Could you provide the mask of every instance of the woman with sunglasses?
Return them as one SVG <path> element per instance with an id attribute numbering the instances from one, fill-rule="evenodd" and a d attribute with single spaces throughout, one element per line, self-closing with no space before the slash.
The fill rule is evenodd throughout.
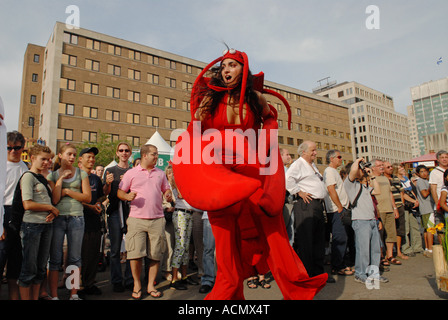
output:
<path id="1" fill-rule="evenodd" d="M 104 188 L 104 194 L 108 196 L 109 202 L 106 213 L 108 217 L 108 223 L 110 242 L 110 262 L 111 282 L 114 292 L 123 292 L 125 287 L 133 288 L 133 280 L 129 260 L 126 262 L 124 278 L 121 265 L 121 252 L 123 236 L 126 232 L 126 219 L 129 213 L 129 206 L 124 202 L 120 200 L 117 196 L 118 187 L 124 174 L 130 169 L 129 159 L 132 152 L 131 146 L 127 142 L 122 142 L 117 145 L 116 151 L 116 155 L 118 159 L 118 164 L 105 170 L 105 174 L 103 182 Z"/>
<path id="2" fill-rule="evenodd" d="M 65 144 L 59 148 L 58 153 L 53 170 L 47 177 L 52 191 L 53 201 L 60 213 L 58 217 L 54 219 L 53 226 L 53 235 L 50 252 L 49 273 L 48 279 L 50 290 L 50 294 L 53 299 L 58 300 L 58 290 L 59 269 L 63 263 L 64 238 L 67 237 L 67 261 L 65 267 L 70 267 L 70 270 L 80 275 L 81 261 L 81 250 L 85 224 L 84 219 L 83 207 L 82 203 L 89 203 L 91 200 L 91 191 L 89 179 L 87 173 L 74 166 L 77 151 L 75 146 L 71 144 Z M 73 286 L 66 288 L 70 290 L 70 300 L 79 300 L 77 293 L 79 288 L 75 285 L 71 285 Z"/>
<path id="3" fill-rule="evenodd" d="M 264 274 L 270 269 L 282 292 L 285 299 L 311 299 L 325 285 L 327 274 L 310 279 L 300 260 L 290 245 L 282 214 L 285 196 L 285 175 L 277 143 L 277 111 L 269 105 L 263 93 L 273 94 L 286 105 L 290 117 L 290 110 L 287 102 L 282 96 L 263 87 L 263 73 L 254 76 L 250 73 L 247 54 L 233 49 L 229 49 L 207 66 L 196 79 L 191 96 L 191 106 L 192 120 L 187 130 L 179 138 L 173 162 L 174 175 L 179 189 L 186 201 L 196 208 L 207 211 L 215 239 L 217 268 L 216 281 L 212 290 L 205 299 L 218 300 L 244 300 L 243 280 L 258 272 Z M 226 141 L 225 130 L 230 130 L 244 145 L 235 147 L 224 142 L 224 148 L 214 153 L 214 161 L 210 162 L 205 153 L 212 146 L 209 133 Z M 278 161 L 269 167 L 257 161 L 265 156 Z M 176 151 L 190 148 L 191 159 L 184 159 L 184 154 Z M 248 142 L 254 133 L 259 145 L 255 147 Z M 197 146 L 202 153 L 201 162 L 197 163 Z M 258 157 L 254 164 L 248 158 L 255 153 Z M 211 79 L 203 76 L 211 69 L 212 74 Z M 218 62 L 220 67 L 212 68 Z M 196 132 L 199 125 L 201 132 Z"/>

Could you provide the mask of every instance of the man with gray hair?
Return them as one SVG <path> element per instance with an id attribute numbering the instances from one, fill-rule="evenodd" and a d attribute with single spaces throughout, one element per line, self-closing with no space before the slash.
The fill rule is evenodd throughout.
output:
<path id="1" fill-rule="evenodd" d="M 342 157 L 339 150 L 329 150 L 326 155 L 326 161 L 329 165 L 324 172 L 323 178 L 328 191 L 328 195 L 325 199 L 325 204 L 327 212 L 327 216 L 332 236 L 331 247 L 331 257 L 332 273 L 344 276 L 353 275 L 353 271 L 345 265 L 344 258 L 347 245 L 347 234 L 340 215 L 349 208 L 349 198 L 344 188 L 342 179 L 337 169 L 342 165 Z"/>
<path id="2" fill-rule="evenodd" d="M 294 248 L 305 267 L 310 277 L 324 273 L 325 241 L 325 226 L 324 207 L 323 200 L 327 194 L 327 191 L 322 176 L 314 163 L 317 155 L 316 147 L 316 143 L 309 141 L 304 141 L 298 148 L 298 155 L 301 157 L 292 163 L 286 174 L 286 189 L 294 198 L 294 207 L 293 205 L 295 230 L 294 243 Z M 329 277 L 328 282 L 334 282 L 333 278 Z"/>
<path id="3" fill-rule="evenodd" d="M 436 155 L 438 166 L 433 169 L 430 174 L 429 179 L 430 188 L 432 197 L 434 202 L 436 206 L 440 197 L 441 189 L 444 184 L 444 178 L 443 178 L 445 170 L 448 168 L 448 151 L 439 150 Z"/>

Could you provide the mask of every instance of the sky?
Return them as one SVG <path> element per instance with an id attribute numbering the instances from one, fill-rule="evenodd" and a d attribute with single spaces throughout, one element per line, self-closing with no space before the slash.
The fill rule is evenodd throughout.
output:
<path id="1" fill-rule="evenodd" d="M 18 129 L 18 122 L 24 54 L 28 43 L 45 46 L 57 21 L 73 23 L 73 11 L 67 11 L 68 6 L 75 5 L 79 10 L 79 23 L 80 27 L 208 63 L 221 55 L 226 46 L 247 52 L 252 73 L 264 72 L 266 80 L 309 92 L 319 86 L 319 80 L 329 77 L 329 81 L 354 81 L 386 94 L 394 99 L 395 111 L 407 115 L 407 106 L 412 104 L 410 88 L 427 82 L 448 77 L 448 0 L 368 0 L 322 0 L 318 1 L 306 0 L 107 0 L 71 1 L 59 0 L 2 0 L 0 15 L 0 93 L 5 109 L 5 121 L 8 131 Z"/>

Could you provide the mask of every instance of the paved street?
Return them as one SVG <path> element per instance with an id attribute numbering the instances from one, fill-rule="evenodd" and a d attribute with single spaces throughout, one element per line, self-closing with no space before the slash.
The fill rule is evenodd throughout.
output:
<path id="1" fill-rule="evenodd" d="M 315 298 L 315 300 L 448 300 L 448 294 L 438 290 L 435 280 L 435 275 L 432 258 L 428 258 L 419 253 L 417 256 L 403 262 L 402 266 L 396 266 L 392 265 L 389 272 L 382 274 L 390 280 L 388 283 L 381 283 L 379 289 L 367 289 L 365 285 L 355 282 L 353 276 L 344 277 L 335 275 L 336 283 L 329 283 L 325 287 Z M 130 290 L 123 293 L 113 293 L 109 280 L 109 268 L 104 272 L 99 272 L 97 278 L 98 282 L 97 285 L 104 293 L 99 296 L 87 296 L 86 300 L 132 300 Z M 206 296 L 198 292 L 200 286 L 189 286 L 189 289 L 185 291 L 178 291 L 169 289 L 167 281 L 161 281 L 156 288 L 164 292 L 164 296 L 159 300 L 201 300 Z M 282 295 L 277 286 L 274 279 L 271 283 L 272 288 L 267 290 L 262 288 L 250 289 L 245 286 L 245 295 L 247 300 L 283 300 Z M 60 299 L 68 299 L 68 291 L 65 289 L 60 289 Z M 6 300 L 6 285 L 2 285 L 1 300 Z M 155 300 L 144 293 L 143 300 Z M 195 277 L 194 272 L 191 276 Z"/>

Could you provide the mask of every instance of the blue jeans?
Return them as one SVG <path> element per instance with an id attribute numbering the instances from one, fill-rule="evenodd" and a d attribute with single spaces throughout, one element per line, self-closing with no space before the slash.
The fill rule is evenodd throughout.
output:
<path id="1" fill-rule="evenodd" d="M 53 220 L 53 237 L 50 252 L 50 260 L 49 269 L 52 271 L 58 271 L 63 264 L 63 251 L 64 237 L 67 236 L 67 266 L 73 265 L 81 268 L 81 251 L 85 224 L 83 216 L 73 216 L 61 215 Z"/>
<path id="2" fill-rule="evenodd" d="M 376 219 L 370 220 L 352 220 L 352 227 L 355 233 L 356 258 L 355 259 L 355 275 L 364 280 L 369 276 L 368 271 L 372 269 L 368 266 L 379 268 L 381 254 L 380 245 L 380 238 Z"/>
<path id="3" fill-rule="evenodd" d="M 347 244 L 347 236 L 346 232 L 345 227 L 342 223 L 341 214 L 337 212 L 326 213 L 331 226 L 332 239 L 331 242 L 331 260 L 332 268 L 338 270 L 344 269 L 346 266 L 344 262 L 344 258 L 346 250 Z"/>
<path id="4" fill-rule="evenodd" d="M 47 268 L 46 269 L 49 255 L 53 230 L 53 224 L 42 224 L 22 222 L 20 234 L 22 241 L 22 251 L 23 257 L 20 275 L 18 279 L 18 284 L 23 287 L 28 287 L 32 284 L 40 284 L 44 279 L 46 274 Z"/>
<path id="5" fill-rule="evenodd" d="M 121 250 L 121 246 L 123 238 L 123 230 L 121 224 L 119 213 L 120 212 L 116 211 L 111 213 L 108 217 L 108 221 L 110 244 L 110 258 L 111 284 L 123 284 L 123 278 L 120 254 Z M 129 285 L 133 283 L 133 279 L 130 267 L 130 263 L 127 259 L 125 269 L 124 284 Z"/>
<path id="6" fill-rule="evenodd" d="M 215 259 L 214 255 L 215 249 L 215 240 L 212 231 L 210 223 L 208 219 L 203 219 L 203 241 L 204 245 L 203 258 L 203 265 L 204 273 L 201 279 L 201 284 L 206 285 L 213 286 L 215 281 Z"/>

